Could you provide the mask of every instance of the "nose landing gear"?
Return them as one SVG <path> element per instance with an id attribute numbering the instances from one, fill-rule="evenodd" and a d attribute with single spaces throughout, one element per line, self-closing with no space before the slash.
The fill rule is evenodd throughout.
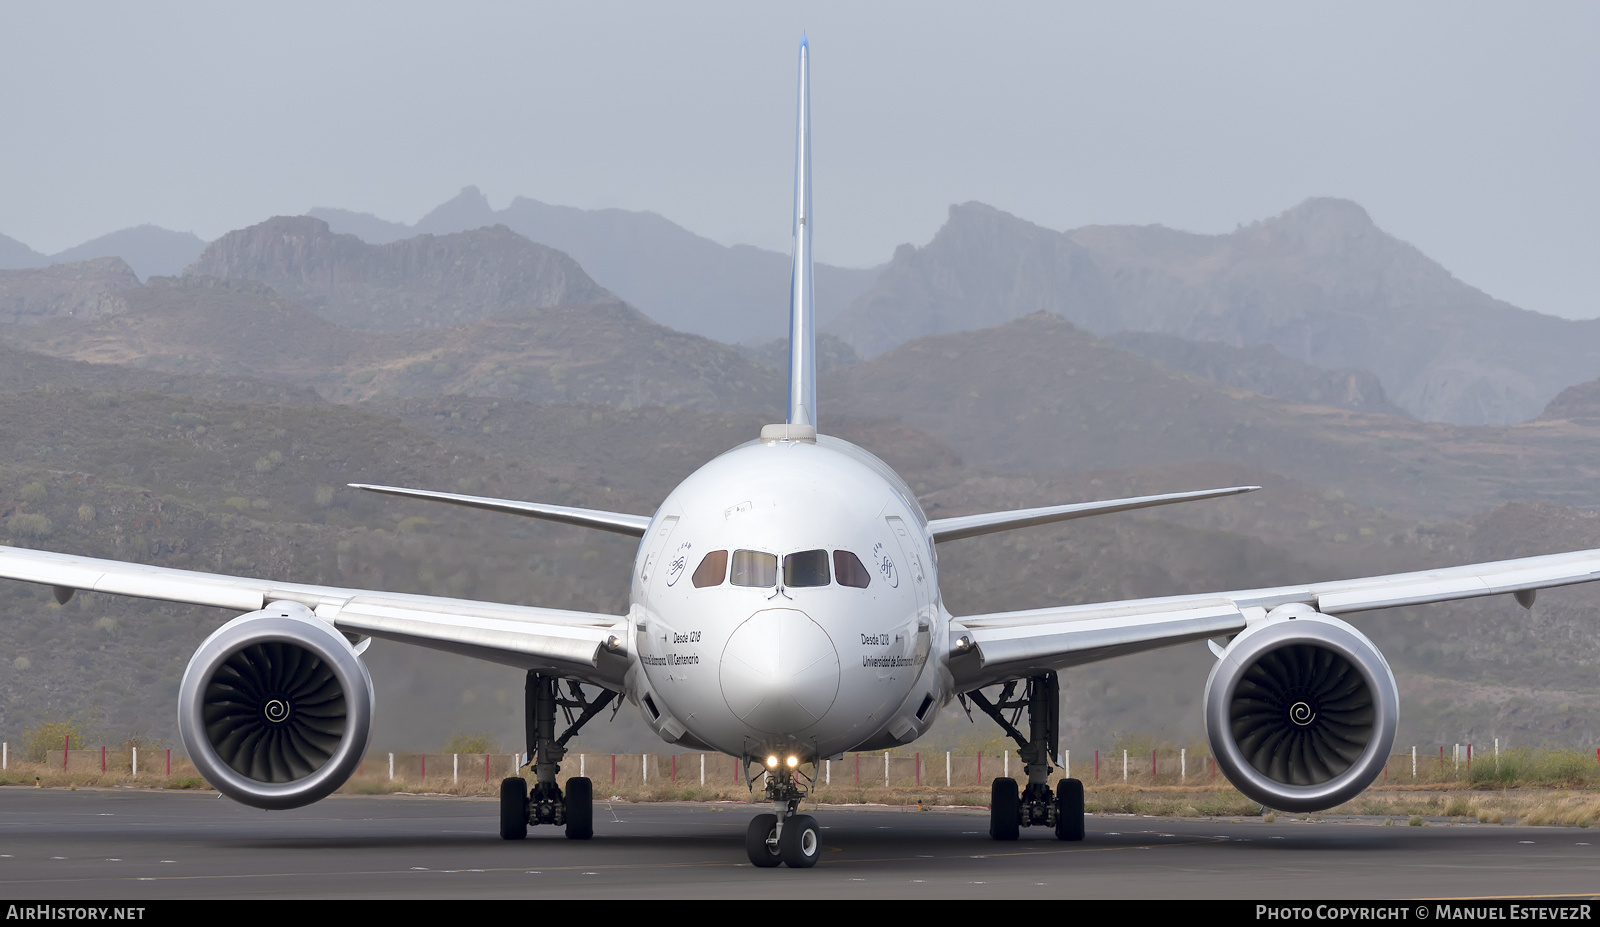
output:
<path id="1" fill-rule="evenodd" d="M 561 695 L 559 678 L 530 671 L 527 675 L 525 694 L 526 732 L 535 781 L 530 793 L 526 779 L 519 776 L 502 779 L 500 797 L 500 836 L 508 840 L 525 839 L 529 825 L 547 824 L 565 827 L 567 838 L 585 840 L 593 836 L 592 783 L 588 778 L 572 777 L 567 780 L 565 795 L 556 780 L 567 743 L 590 720 L 617 696 L 615 692 L 603 689 L 594 699 L 587 699 L 577 681 L 568 680 L 568 696 Z M 558 738 L 554 734 L 557 707 L 564 710 L 568 724 L 566 731 Z M 573 709 L 581 712 L 574 718 Z"/>
<path id="2" fill-rule="evenodd" d="M 777 814 L 766 813 L 757 815 L 749 822 L 746 834 L 746 848 L 751 864 L 759 868 L 775 868 L 783 862 L 780 846 L 780 833 L 777 826 L 778 818 Z"/>
<path id="3" fill-rule="evenodd" d="M 780 854 L 785 864 L 791 868 L 809 868 L 815 865 L 819 858 L 821 849 L 820 828 L 815 819 L 808 815 L 794 815 L 788 819 L 779 840 Z"/>
<path id="4" fill-rule="evenodd" d="M 807 790 L 797 781 L 800 776 L 796 768 L 776 766 L 769 770 L 765 789 L 768 800 L 773 802 L 775 812 L 756 815 L 747 827 L 746 848 L 751 864 L 760 868 L 773 868 L 781 864 L 794 868 L 809 868 L 816 865 L 821 853 L 820 827 L 814 817 L 797 813 L 799 805 Z"/>
<path id="5" fill-rule="evenodd" d="M 978 689 L 965 695 L 1018 743 L 1028 781 L 1020 793 L 1016 781 L 1006 776 L 992 780 L 989 835 L 996 840 L 1007 841 L 1019 839 L 1021 826 L 1052 826 L 1058 839 L 1079 842 L 1085 837 L 1083 785 L 1079 779 L 1062 779 L 1053 793 L 1048 781 L 1059 742 L 1059 676 L 1053 672 L 1028 678 L 1022 698 L 1014 698 L 1016 681 L 1006 682 L 996 702 L 990 702 Z M 1014 726 L 1025 708 L 1028 714 L 1030 733 L 1026 737 Z"/>

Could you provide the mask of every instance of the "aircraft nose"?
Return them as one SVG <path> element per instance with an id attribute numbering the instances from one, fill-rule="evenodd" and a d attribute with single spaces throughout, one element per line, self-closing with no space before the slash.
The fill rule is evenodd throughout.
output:
<path id="1" fill-rule="evenodd" d="M 727 643 L 720 664 L 721 687 L 728 707 L 741 720 L 762 733 L 795 734 L 817 723 L 833 704 L 839 687 L 840 667 L 835 645 L 825 630 L 802 611 L 785 607 L 758 611 L 734 630 Z"/>

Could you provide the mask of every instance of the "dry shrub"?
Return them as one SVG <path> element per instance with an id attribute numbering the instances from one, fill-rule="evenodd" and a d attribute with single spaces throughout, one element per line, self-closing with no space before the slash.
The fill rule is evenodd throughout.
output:
<path id="1" fill-rule="evenodd" d="M 60 752 L 66 745 L 66 740 L 69 736 L 72 742 L 82 747 L 85 743 L 81 723 L 75 720 L 56 720 L 42 723 L 35 727 L 25 729 L 23 735 L 23 758 L 29 763 L 44 763 L 49 755 L 53 753 L 59 758 Z"/>
<path id="2" fill-rule="evenodd" d="M 6 526 L 9 533 L 16 537 L 26 539 L 40 539 L 47 538 L 53 533 L 54 527 L 50 520 L 43 515 L 31 513 L 16 513 L 5 519 Z"/>
<path id="3" fill-rule="evenodd" d="M 502 752 L 491 733 L 487 732 L 457 732 L 448 739 L 442 752 L 450 754 L 497 754 Z"/>

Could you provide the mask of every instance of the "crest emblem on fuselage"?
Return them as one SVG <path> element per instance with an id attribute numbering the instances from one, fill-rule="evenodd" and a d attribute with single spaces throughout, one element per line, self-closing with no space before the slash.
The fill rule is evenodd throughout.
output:
<path id="1" fill-rule="evenodd" d="M 680 544 L 666 568 L 666 583 L 668 587 L 673 587 L 676 583 L 687 571 L 688 552 L 692 547 L 692 542 L 685 542 Z"/>
<path id="2" fill-rule="evenodd" d="M 873 554 L 877 569 L 879 574 L 887 584 L 893 588 L 898 588 L 898 574 L 893 560 L 884 549 L 884 545 L 880 542 L 874 545 Z"/>

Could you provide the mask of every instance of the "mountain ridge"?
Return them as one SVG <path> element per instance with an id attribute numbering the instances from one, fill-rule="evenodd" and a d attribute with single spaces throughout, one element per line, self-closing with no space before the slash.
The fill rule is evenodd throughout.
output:
<path id="1" fill-rule="evenodd" d="M 14 239 L 0 235 L 0 270 L 17 270 L 83 262 L 101 258 L 119 258 L 125 261 L 141 279 L 177 274 L 201 253 L 207 243 L 192 233 L 172 231 L 147 223 L 108 233 L 51 255 L 42 254 Z"/>
<path id="2" fill-rule="evenodd" d="M 1045 310 L 1101 336 L 1122 330 L 1165 334 L 1244 347 L 1265 343 L 1294 359 L 1326 369 L 1366 369 L 1377 375 L 1391 401 L 1419 418 L 1463 424 L 1502 424 L 1533 419 L 1562 388 L 1600 374 L 1600 320 L 1574 321 L 1533 313 L 1492 298 L 1463 283 L 1412 246 L 1378 229 L 1359 205 L 1344 200 L 1314 198 L 1280 214 L 1222 235 L 1198 235 L 1156 226 L 1093 226 L 1057 233 L 980 203 L 952 205 L 949 219 L 925 247 L 901 246 L 872 287 L 828 328 L 869 358 L 916 335 L 971 330 Z"/>
<path id="3" fill-rule="evenodd" d="M 533 242 L 501 225 L 446 235 L 424 234 L 383 245 L 370 245 L 351 235 L 335 235 L 326 222 L 312 217 L 279 217 L 222 236 L 183 272 L 185 276 L 257 279 L 334 323 L 352 329 L 389 332 L 438 327 L 483 317 L 510 308 L 532 308 L 615 299 L 566 254 Z"/>
<path id="4" fill-rule="evenodd" d="M 340 231 L 399 237 L 421 233 L 442 234 L 498 224 L 568 254 L 611 291 L 669 327 L 732 344 L 758 344 L 787 333 L 790 256 L 747 245 L 724 246 L 692 232 L 655 213 L 617 209 L 588 210 L 548 204 L 519 195 L 505 209 L 493 210 L 479 188 L 469 186 L 410 226 L 351 211 L 322 208 L 307 211 Z M 825 321 L 843 311 L 852 299 L 870 284 L 878 269 L 852 269 L 818 263 L 815 268 L 818 318 Z"/>
<path id="5" fill-rule="evenodd" d="M 109 233 L 53 255 L 50 260 L 56 264 L 105 257 L 119 257 L 128 263 L 142 280 L 154 276 L 173 276 L 197 259 L 207 246 L 207 242 L 190 232 L 171 231 L 149 223 Z"/>

